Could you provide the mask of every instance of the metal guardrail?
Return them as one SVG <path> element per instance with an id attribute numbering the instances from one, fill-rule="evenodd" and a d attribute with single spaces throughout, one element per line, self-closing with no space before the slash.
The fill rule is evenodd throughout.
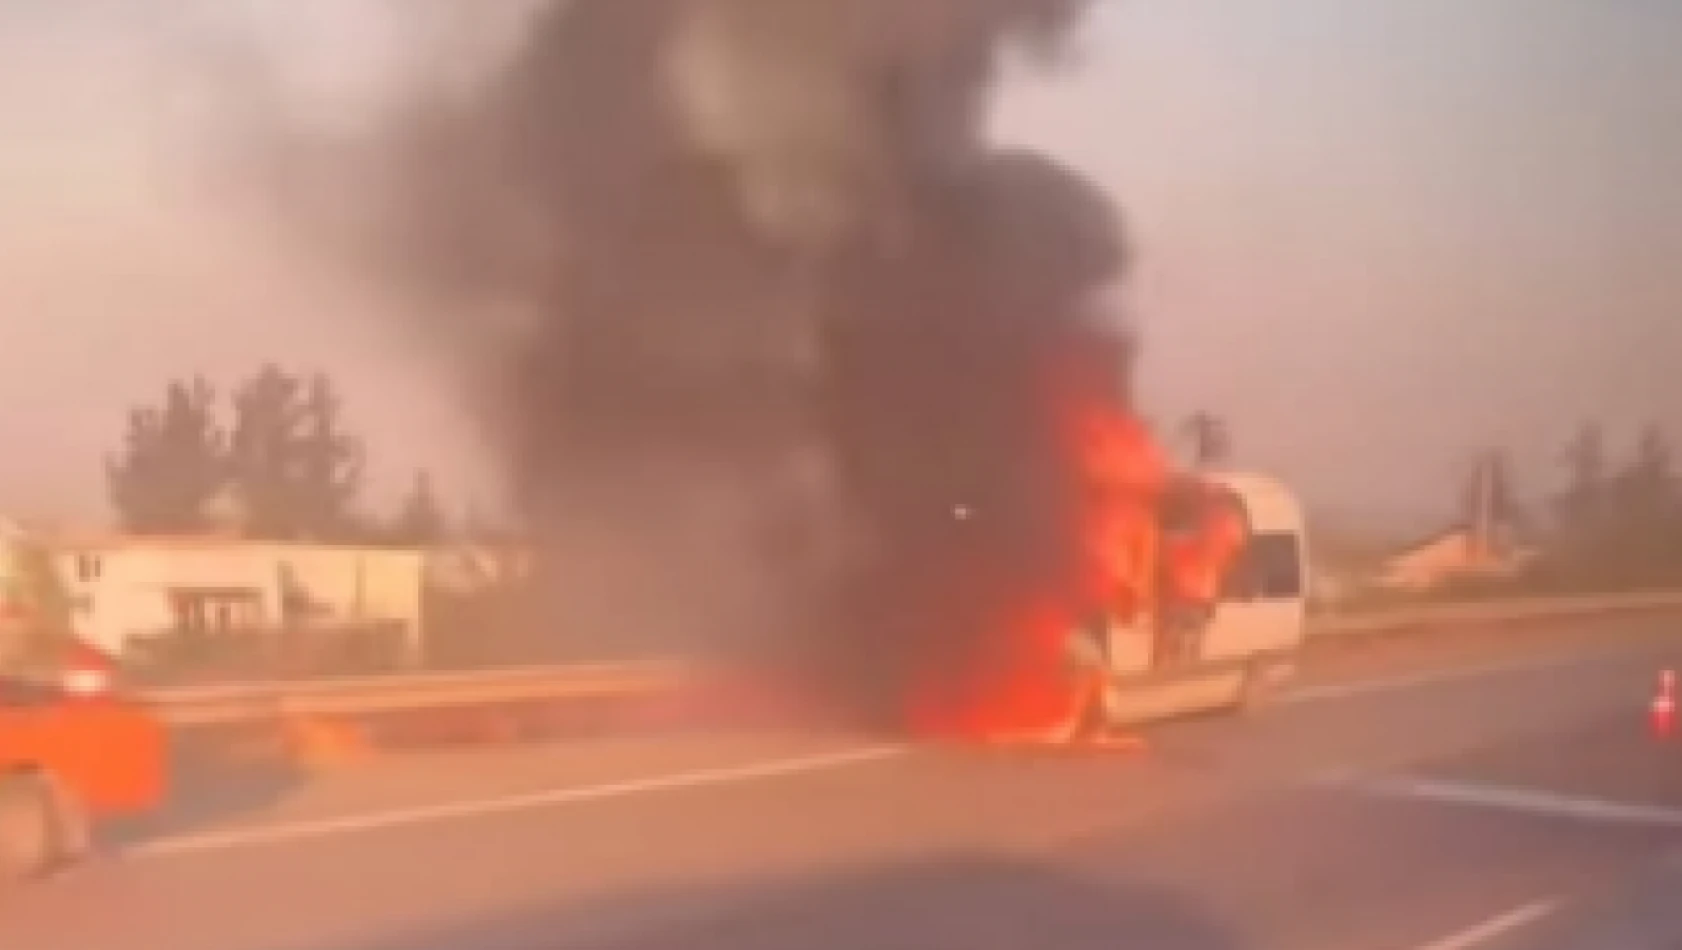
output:
<path id="1" fill-rule="evenodd" d="M 415 709 L 434 709 L 502 703 L 654 694 L 691 680 L 694 670 L 677 662 L 641 662 L 510 668 L 464 672 L 384 675 L 285 682 L 246 683 L 149 692 L 142 696 L 169 726 L 213 725 L 269 718 L 373 714 Z"/>
<path id="2" fill-rule="evenodd" d="M 381 675 L 280 682 L 247 683 L 154 691 L 142 696 L 169 726 L 221 725 L 295 717 L 375 715 L 385 713 L 594 698 L 654 695 L 697 680 L 696 667 L 673 660 L 512 668 L 465 672 Z M 1316 639 L 1398 632 L 1416 628 L 1563 618 L 1588 615 L 1682 608 L 1682 591 L 1544 598 L 1427 606 L 1340 617 L 1311 619 L 1309 637 Z"/>
<path id="3" fill-rule="evenodd" d="M 1342 616 L 1333 615 L 1310 619 L 1310 638 L 1325 638 L 1399 631 L 1419 627 L 1463 624 L 1506 623 L 1545 619 L 1565 619 L 1578 616 L 1682 608 L 1682 591 L 1654 591 L 1608 595 L 1555 596 L 1422 606 Z"/>

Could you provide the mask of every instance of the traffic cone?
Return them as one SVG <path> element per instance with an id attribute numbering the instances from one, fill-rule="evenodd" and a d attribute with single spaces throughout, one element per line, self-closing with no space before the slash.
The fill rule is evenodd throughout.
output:
<path id="1" fill-rule="evenodd" d="M 1677 701 L 1676 694 L 1676 674 L 1674 670 L 1665 669 L 1660 673 L 1657 691 L 1649 706 L 1649 718 L 1652 731 L 1655 737 L 1662 739 L 1670 738 L 1676 726 Z"/>

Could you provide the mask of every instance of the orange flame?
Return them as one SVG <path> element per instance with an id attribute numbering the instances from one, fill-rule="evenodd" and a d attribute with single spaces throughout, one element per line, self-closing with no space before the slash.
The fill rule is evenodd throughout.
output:
<path id="1" fill-rule="evenodd" d="M 919 733 L 942 737 L 1006 741 L 1049 737 L 1068 729 L 1081 713 L 1084 696 L 1080 682 L 1066 662 L 1065 643 L 1076 617 L 1064 605 L 1049 597 L 1019 604 L 1012 615 L 1002 616 L 960 668 L 939 671 L 913 699 L 912 726 Z"/>
<path id="2" fill-rule="evenodd" d="M 1019 596 L 988 621 L 972 655 L 958 659 L 959 667 L 937 670 L 913 699 L 912 726 L 922 733 L 948 737 L 1001 741 L 1058 739 L 1074 734 L 1101 684 L 1101 671 L 1081 670 L 1071 661 L 1068 642 L 1079 624 L 1101 610 L 1125 620 L 1150 607 L 1158 546 L 1156 510 L 1169 473 L 1166 460 L 1143 424 L 1110 400 L 1077 397 L 1060 399 L 1053 409 L 1065 471 L 1073 478 L 1071 515 L 1078 551 L 1068 576 Z"/>

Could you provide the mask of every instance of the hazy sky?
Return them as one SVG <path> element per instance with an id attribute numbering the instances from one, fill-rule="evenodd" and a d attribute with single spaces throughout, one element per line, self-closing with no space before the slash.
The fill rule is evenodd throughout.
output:
<path id="1" fill-rule="evenodd" d="M 1203 404 L 1228 416 L 1244 457 L 1292 476 L 1314 496 L 1342 507 L 1441 507 L 1468 450 L 1484 441 L 1513 446 L 1533 491 L 1558 478 L 1556 445 L 1585 417 L 1604 417 L 1620 437 L 1649 418 L 1682 436 L 1682 4 L 1648 0 L 1139 0 L 1118 5 L 1088 39 L 1084 68 L 1076 80 L 1011 97 L 1004 122 L 1014 136 L 1055 147 L 1105 182 L 1128 210 L 1141 258 L 1134 291 L 1147 327 L 1149 402 L 1166 416 Z"/>
<path id="2" fill-rule="evenodd" d="M 1655 0 L 1116 0 L 1083 40 L 1079 62 L 1056 80 L 1013 86 L 1000 112 L 1000 135 L 1052 148 L 1102 181 L 1125 208 L 1139 256 L 1132 305 L 1146 329 L 1147 407 L 1164 420 L 1203 406 L 1227 415 L 1244 459 L 1284 474 L 1319 503 L 1377 515 L 1441 511 L 1470 449 L 1489 442 L 1513 447 L 1531 489 L 1557 478 L 1556 447 L 1582 419 L 1604 417 L 1621 438 L 1649 418 L 1682 432 L 1682 222 L 1682 3 Z M 95 515 L 102 510 L 100 455 L 118 439 L 124 406 L 176 373 L 239 374 L 266 357 L 333 371 L 346 381 L 355 420 L 372 434 L 382 482 L 398 484 L 415 464 L 435 465 L 462 490 L 492 484 L 466 419 L 423 348 L 385 329 L 389 297 L 324 270 L 205 186 L 210 164 L 190 134 L 211 101 L 177 54 L 157 55 L 186 11 L 214 10 L 225 24 L 258 10 L 265 44 L 294 58 L 324 116 L 352 118 L 393 54 L 361 13 L 380 0 L 0 0 L 0 446 L 0 510 Z"/>

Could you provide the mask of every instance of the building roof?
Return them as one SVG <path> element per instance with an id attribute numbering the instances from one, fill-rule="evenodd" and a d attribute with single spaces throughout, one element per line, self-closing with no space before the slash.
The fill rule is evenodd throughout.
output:
<path id="1" fill-rule="evenodd" d="M 411 546 L 383 544 L 310 541 L 284 541 L 255 539 L 224 535 L 139 535 L 112 533 L 108 534 L 60 535 L 46 539 L 56 549 L 67 551 L 166 550 L 199 550 L 238 547 L 288 549 L 378 551 L 415 551 L 421 549 Z"/>

